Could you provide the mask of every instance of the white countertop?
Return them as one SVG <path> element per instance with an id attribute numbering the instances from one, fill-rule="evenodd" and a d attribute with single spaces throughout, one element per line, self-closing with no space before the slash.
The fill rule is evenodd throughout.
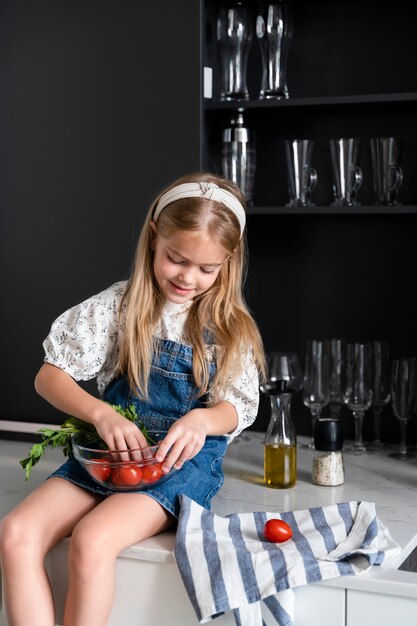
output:
<path id="1" fill-rule="evenodd" d="M 229 446 L 225 461 L 225 484 L 213 501 L 213 510 L 221 516 L 236 512 L 263 511 L 285 511 L 303 509 L 354 500 L 375 502 L 378 517 L 388 529 L 393 539 L 399 543 L 402 549 L 401 554 L 392 562 L 373 567 L 361 576 L 348 576 L 330 580 L 320 584 L 385 593 L 417 597 L 417 573 L 401 571 L 396 569 L 417 545 L 417 458 L 402 462 L 388 455 L 397 449 L 393 444 L 377 451 L 360 455 L 344 452 L 345 484 L 335 487 L 315 486 L 311 480 L 313 451 L 302 446 L 310 441 L 309 437 L 298 436 L 297 465 L 297 484 L 291 489 L 274 489 L 266 486 L 263 481 L 263 447 L 264 433 L 249 431 L 239 442 Z"/>
<path id="2" fill-rule="evenodd" d="M 326 505 L 353 500 L 375 502 L 378 516 L 387 527 L 395 540 L 405 549 L 411 541 L 413 547 L 417 532 L 417 458 L 406 462 L 390 458 L 389 453 L 395 450 L 395 447 L 385 448 L 381 451 L 357 455 L 344 452 L 345 484 L 335 487 L 316 486 L 311 482 L 313 451 L 302 446 L 310 441 L 307 437 L 298 437 L 297 464 L 297 482 L 294 488 L 286 489 L 274 489 L 266 486 L 263 481 L 263 447 L 264 433 L 249 431 L 250 442 L 242 440 L 229 446 L 224 465 L 225 473 L 225 484 L 213 501 L 213 510 L 222 515 L 246 511 L 286 511 Z"/>
<path id="3" fill-rule="evenodd" d="M 239 512 L 261 511 L 280 512 L 301 509 L 354 500 L 375 502 L 377 515 L 402 548 L 402 554 L 392 563 L 376 567 L 360 577 L 343 577 L 322 583 L 355 588 L 360 578 L 360 588 L 364 590 L 364 584 L 373 590 L 378 581 L 378 592 L 386 585 L 390 593 L 395 593 L 396 586 L 399 594 L 417 597 L 417 573 L 404 572 L 395 569 L 417 544 L 417 458 L 405 462 L 388 457 L 394 446 L 360 456 L 344 453 L 345 469 L 345 483 L 337 487 L 324 487 L 313 485 L 311 478 L 313 452 L 300 446 L 310 440 L 306 437 L 298 437 L 297 468 L 297 484 L 292 488 L 283 490 L 267 487 L 263 481 L 263 433 L 248 431 L 229 446 L 224 463 L 225 479 L 223 487 L 213 500 L 212 510 L 222 516 Z M 60 450 L 48 450 L 45 457 L 34 469 L 30 481 L 25 483 L 23 470 L 19 466 L 18 460 L 25 456 L 31 444 L 0 439 L 0 459 L 1 483 L 0 515 L 4 514 L 41 481 L 54 468 L 64 459 Z M 141 542 L 124 551 L 121 556 L 128 558 L 139 558 L 162 562 L 173 561 L 174 532 L 168 532 Z"/>

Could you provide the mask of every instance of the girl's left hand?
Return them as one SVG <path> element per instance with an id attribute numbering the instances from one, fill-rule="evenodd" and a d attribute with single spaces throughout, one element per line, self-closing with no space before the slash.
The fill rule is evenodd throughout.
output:
<path id="1" fill-rule="evenodd" d="M 206 409 L 194 409 L 173 423 L 160 446 L 156 458 L 158 462 L 163 462 L 162 471 L 168 473 L 172 467 L 179 470 L 185 462 L 195 456 L 201 449 L 204 445 L 207 433 L 207 418 L 204 414 Z"/>

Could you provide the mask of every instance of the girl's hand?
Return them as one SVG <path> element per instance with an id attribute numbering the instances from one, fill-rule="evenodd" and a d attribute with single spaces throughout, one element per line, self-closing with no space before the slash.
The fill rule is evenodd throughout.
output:
<path id="1" fill-rule="evenodd" d="M 105 404 L 100 412 L 100 416 L 94 423 L 97 431 L 100 437 L 107 445 L 112 450 L 118 450 L 142 448 L 148 446 L 146 439 L 136 424 L 130 421 L 116 411 L 109 405 Z"/>
<path id="2" fill-rule="evenodd" d="M 184 462 L 192 458 L 200 451 L 204 444 L 207 434 L 207 418 L 205 414 L 206 409 L 194 409 L 173 423 L 160 446 L 156 457 L 156 461 L 163 462 L 162 471 L 168 473 L 173 466 L 176 469 L 180 469 Z"/>
<path id="3" fill-rule="evenodd" d="M 93 396 L 82 388 L 71 376 L 62 370 L 48 363 L 44 363 L 37 374 L 35 381 L 35 387 L 38 393 L 55 407 L 65 413 L 92 424 L 96 429 L 100 437 L 110 449 L 120 450 L 125 449 L 133 449 L 147 446 L 146 439 L 138 427 L 116 411 L 107 403 Z"/>

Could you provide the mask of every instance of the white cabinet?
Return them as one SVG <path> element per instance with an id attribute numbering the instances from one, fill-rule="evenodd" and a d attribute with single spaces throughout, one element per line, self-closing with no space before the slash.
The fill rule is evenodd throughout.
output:
<path id="1" fill-rule="evenodd" d="M 116 582 L 115 597 L 108 626 L 136 626 L 153 623 L 159 626 L 198 626 L 198 621 L 184 587 L 177 566 L 172 558 L 165 562 L 119 556 L 116 566 Z M 295 626 L 345 626 L 345 589 L 313 584 L 297 588 L 295 595 Z M 62 617 L 67 585 L 67 558 L 68 540 L 63 540 L 49 555 L 47 565 L 53 589 L 57 615 L 57 625 L 62 624 Z M 232 612 L 215 619 L 213 623 L 217 626 L 236 626 Z M 160 602 L 161 589 L 164 589 L 164 602 Z"/>
<path id="2" fill-rule="evenodd" d="M 345 605 L 346 591 L 342 588 L 335 588 L 313 584 L 297 588 L 295 592 L 295 626 L 345 626 Z"/>
<path id="3" fill-rule="evenodd" d="M 391 595 L 353 590 L 347 591 L 347 617 L 346 626 L 416 626 L 417 622 L 417 599 L 408 597 Z"/>

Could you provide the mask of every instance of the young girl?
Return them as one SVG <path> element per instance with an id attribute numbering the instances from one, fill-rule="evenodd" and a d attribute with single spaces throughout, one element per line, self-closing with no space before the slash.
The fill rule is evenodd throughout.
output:
<path id="1" fill-rule="evenodd" d="M 92 424 L 110 449 L 131 449 L 147 445 L 141 430 L 109 405 L 133 405 L 147 428 L 168 430 L 156 458 L 163 463 L 164 477 L 156 484 L 135 492 L 113 492 L 96 484 L 72 457 L 3 519 L 1 530 L 1 553 L 4 589 L 9 626 L 26 626 L 29 615 L 31 626 L 53 626 L 55 622 L 52 596 L 44 564 L 45 554 L 65 537 L 71 535 L 69 551 L 69 585 L 64 618 L 64 626 L 105 626 L 112 606 L 115 562 L 119 553 L 128 546 L 174 526 L 179 514 L 179 494 L 185 494 L 206 508 L 223 483 L 222 462 L 228 443 L 255 420 L 258 407 L 259 377 L 265 374 L 264 355 L 259 331 L 244 302 L 242 288 L 245 253 L 245 202 L 239 189 L 230 182 L 208 173 L 196 173 L 179 179 L 159 195 L 150 208 L 139 239 L 133 271 L 128 282 L 119 282 L 64 313 L 55 321 L 44 343 L 45 361 L 35 379 L 36 391 L 58 409 Z M 96 377 L 101 399 L 93 397 L 76 382 Z"/>

